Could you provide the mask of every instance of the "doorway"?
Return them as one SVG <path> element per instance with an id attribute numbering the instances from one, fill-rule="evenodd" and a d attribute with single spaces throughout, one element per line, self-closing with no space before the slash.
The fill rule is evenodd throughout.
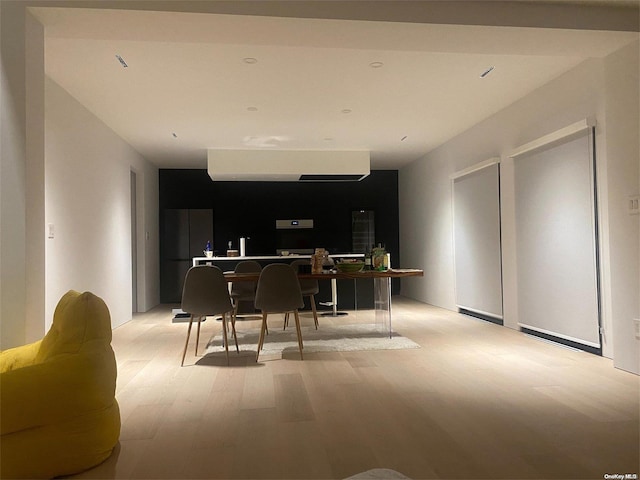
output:
<path id="1" fill-rule="evenodd" d="M 131 267 L 132 309 L 132 313 L 138 312 L 137 291 L 138 276 L 137 267 L 138 260 L 137 249 L 138 244 L 137 227 L 138 223 L 137 218 L 137 175 L 132 169 L 130 172 L 131 224 Z"/>

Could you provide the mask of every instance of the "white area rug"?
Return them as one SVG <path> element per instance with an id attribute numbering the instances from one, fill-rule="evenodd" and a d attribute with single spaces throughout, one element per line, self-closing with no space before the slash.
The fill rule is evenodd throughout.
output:
<path id="1" fill-rule="evenodd" d="M 352 324 L 350 325 L 331 326 L 321 325 L 317 330 L 313 327 L 305 327 L 301 328 L 305 354 L 316 352 L 358 351 L 375 350 L 406 349 L 421 348 L 418 344 L 394 331 L 389 338 L 389 332 L 374 324 Z M 298 352 L 298 345 L 294 322 L 292 318 L 288 327 L 283 332 L 281 322 L 273 322 L 269 329 L 269 333 L 265 338 L 264 348 L 260 355 L 279 354 L 291 352 Z M 259 329 L 243 330 L 241 322 L 236 324 L 238 344 L 241 351 L 256 353 L 259 336 Z M 207 345 L 206 354 L 224 352 L 222 344 L 222 334 L 218 333 Z M 232 336 L 229 332 L 230 351 L 235 350 Z"/>
<path id="2" fill-rule="evenodd" d="M 377 468 L 360 473 L 346 478 L 345 480 L 387 480 L 406 479 L 410 479 L 399 472 L 391 469 Z"/>

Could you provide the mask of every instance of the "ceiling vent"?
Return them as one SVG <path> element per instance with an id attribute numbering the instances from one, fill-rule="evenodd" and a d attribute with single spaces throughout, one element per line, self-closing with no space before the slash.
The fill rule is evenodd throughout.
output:
<path id="1" fill-rule="evenodd" d="M 212 180 L 217 181 L 294 181 L 319 182 L 359 181 L 370 174 L 370 151 L 301 150 L 222 150 L 208 149 L 208 173 Z"/>

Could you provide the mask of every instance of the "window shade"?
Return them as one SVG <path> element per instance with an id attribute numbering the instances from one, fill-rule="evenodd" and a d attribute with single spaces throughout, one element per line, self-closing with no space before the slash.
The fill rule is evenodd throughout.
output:
<path id="1" fill-rule="evenodd" d="M 456 304 L 459 308 L 499 319 L 503 317 L 502 302 L 502 280 L 500 230 L 499 177 L 499 164 L 495 162 L 482 168 L 458 175 L 453 181 Z"/>
<path id="2" fill-rule="evenodd" d="M 519 322 L 522 327 L 593 347 L 600 347 L 597 278 L 595 208 L 593 167 L 590 128 L 578 134 L 523 154 L 514 159 L 516 207 L 516 238 Z"/>

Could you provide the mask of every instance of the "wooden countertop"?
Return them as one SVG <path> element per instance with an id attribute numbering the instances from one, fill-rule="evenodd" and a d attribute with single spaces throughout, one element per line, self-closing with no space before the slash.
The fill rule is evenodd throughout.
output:
<path id="1" fill-rule="evenodd" d="M 423 277 L 424 273 L 421 269 L 390 269 L 385 271 L 365 270 L 358 272 L 353 272 L 349 273 L 333 271 L 324 273 L 299 273 L 298 276 L 301 279 L 316 279 L 320 280 L 341 279 L 376 278 L 397 278 L 417 276 Z M 256 281 L 259 277 L 259 273 L 246 273 L 224 272 L 225 278 L 229 281 Z"/>

